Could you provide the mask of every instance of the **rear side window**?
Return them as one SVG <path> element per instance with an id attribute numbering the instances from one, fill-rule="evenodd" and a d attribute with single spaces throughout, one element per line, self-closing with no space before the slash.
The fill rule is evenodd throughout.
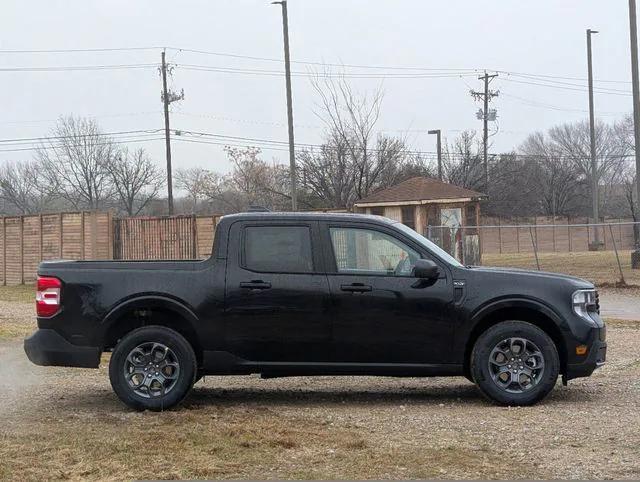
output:
<path id="1" fill-rule="evenodd" d="M 311 244 L 311 235 L 308 227 L 300 226 L 267 226 L 253 227 L 245 227 L 244 238 L 244 266 L 250 270 L 268 272 L 308 273 L 313 271 L 313 262 Z"/>

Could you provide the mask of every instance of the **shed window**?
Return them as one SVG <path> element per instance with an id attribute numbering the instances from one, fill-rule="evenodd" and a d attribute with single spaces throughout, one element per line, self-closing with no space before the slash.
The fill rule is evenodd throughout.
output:
<path id="1" fill-rule="evenodd" d="M 401 222 L 410 228 L 415 230 L 416 225 L 415 224 L 415 206 L 403 206 L 401 209 Z"/>
<path id="2" fill-rule="evenodd" d="M 384 207 L 372 207 L 370 210 L 370 214 L 372 215 L 383 216 L 385 215 L 385 212 Z"/>
<path id="3" fill-rule="evenodd" d="M 476 204 L 467 204 L 465 207 L 465 226 L 477 226 L 476 211 Z M 477 228 L 466 228 L 465 230 L 466 234 L 477 234 Z"/>

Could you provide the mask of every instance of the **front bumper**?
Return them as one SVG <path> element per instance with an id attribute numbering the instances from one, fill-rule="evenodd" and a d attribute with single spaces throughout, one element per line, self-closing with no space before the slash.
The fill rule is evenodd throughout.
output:
<path id="1" fill-rule="evenodd" d="M 100 348 L 74 345 L 66 340 L 63 336 L 51 329 L 39 329 L 24 341 L 24 349 L 30 361 L 36 365 L 45 366 L 58 366 L 92 368 L 98 368 L 100 360 L 101 352 Z"/>
<path id="2" fill-rule="evenodd" d="M 605 364 L 606 360 L 607 343 L 601 337 L 592 342 L 588 349 L 588 353 L 586 359 L 580 363 L 571 363 L 567 364 L 566 375 L 566 379 L 569 380 L 582 377 L 588 377 L 598 368 Z"/>

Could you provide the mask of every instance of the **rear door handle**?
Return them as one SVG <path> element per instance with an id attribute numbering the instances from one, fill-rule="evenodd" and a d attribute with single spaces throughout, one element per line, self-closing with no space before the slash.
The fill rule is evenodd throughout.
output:
<path id="1" fill-rule="evenodd" d="M 240 284 L 240 288 L 254 290 L 263 290 L 270 289 L 271 287 L 271 283 L 262 281 L 263 280 L 253 280 L 249 282 L 241 282 Z"/>
<path id="2" fill-rule="evenodd" d="M 347 285 L 345 284 L 341 285 L 341 290 L 347 292 L 352 292 L 359 293 L 368 292 L 372 291 L 372 287 L 368 285 L 365 285 L 361 283 L 355 283 Z"/>

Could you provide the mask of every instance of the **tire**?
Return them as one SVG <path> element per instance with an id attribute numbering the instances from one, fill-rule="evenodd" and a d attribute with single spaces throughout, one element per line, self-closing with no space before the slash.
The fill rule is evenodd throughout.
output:
<path id="1" fill-rule="evenodd" d="M 522 321 L 505 321 L 491 327 L 482 334 L 475 343 L 471 356 L 471 375 L 478 387 L 485 396 L 499 405 L 526 406 L 535 404 L 546 397 L 555 386 L 560 370 L 560 363 L 557 349 L 552 339 L 541 329 L 530 323 Z"/>
<path id="2" fill-rule="evenodd" d="M 135 410 L 163 411 L 172 408 L 182 401 L 192 388 L 197 374 L 197 360 L 193 349 L 183 336 L 171 329 L 160 326 L 147 326 L 135 330 L 125 336 L 118 344 L 112 354 L 109 367 L 109 376 L 113 390 L 124 403 Z"/>

